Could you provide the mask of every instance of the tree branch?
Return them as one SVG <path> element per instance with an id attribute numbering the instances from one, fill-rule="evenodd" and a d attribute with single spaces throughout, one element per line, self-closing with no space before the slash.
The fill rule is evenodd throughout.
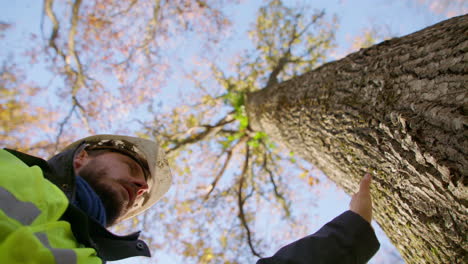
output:
<path id="1" fill-rule="evenodd" d="M 79 11 L 82 0 L 76 0 L 73 4 L 72 9 L 72 13 L 71 24 L 68 39 L 68 49 L 70 54 L 77 66 L 78 72 L 72 70 L 75 74 L 75 78 L 73 83 L 72 92 L 72 96 L 76 96 L 77 92 L 80 88 L 85 86 L 85 78 L 83 68 L 80 60 L 75 49 L 75 37 L 77 29 L 78 22 L 79 16 Z M 66 60 L 67 65 L 71 68 L 70 58 L 69 60 L 68 56 Z"/>
<path id="2" fill-rule="evenodd" d="M 60 142 L 60 137 L 62 136 L 65 124 L 66 124 L 71 117 L 71 116 L 75 110 L 75 108 L 78 106 L 75 104 L 73 104 L 69 112 L 62 122 L 59 125 L 59 132 L 56 137 L 55 143 L 55 147 L 54 152 L 55 154 L 58 150 Z"/>
<path id="3" fill-rule="evenodd" d="M 72 8 L 72 15 L 70 23 L 70 30 L 68 36 L 68 49 L 69 55 L 66 55 L 64 51 L 59 48 L 56 42 L 59 32 L 60 26 L 56 16 L 53 10 L 53 0 L 45 0 L 44 11 L 51 21 L 53 25 L 52 33 L 49 39 L 49 46 L 61 57 L 64 62 L 65 66 L 65 72 L 69 80 L 72 84 L 72 95 L 76 96 L 77 92 L 80 88 L 85 86 L 85 79 L 86 79 L 82 65 L 79 57 L 75 49 L 75 36 L 77 32 L 77 28 L 79 19 L 79 11 L 82 0 L 77 0 L 73 3 Z M 79 71 L 74 70 L 71 65 L 72 58 L 75 63 Z"/>
<path id="4" fill-rule="evenodd" d="M 317 23 L 318 20 L 322 18 L 325 14 L 326 13 L 322 10 L 319 14 L 314 15 L 313 19 L 310 21 L 298 35 L 295 39 L 296 39 L 303 35 L 308 29 L 311 25 Z"/>
<path id="5" fill-rule="evenodd" d="M 295 16 L 296 21 L 295 21 L 290 38 L 288 42 L 287 49 L 278 61 L 277 65 L 273 69 L 269 76 L 266 86 L 267 87 L 274 85 L 278 83 L 277 77 L 288 63 L 295 62 L 289 58 L 292 56 L 292 47 L 295 41 L 303 35 L 308 30 L 310 26 L 316 23 L 320 19 L 324 16 L 324 11 L 321 11 L 319 14 L 315 15 L 311 21 L 305 26 L 301 32 L 297 33 L 298 22 L 297 21 L 300 16 L 299 14 Z M 320 44 L 322 44 L 322 42 L 312 47 L 307 50 L 308 54 Z"/>
<path id="6" fill-rule="evenodd" d="M 55 42 L 57 37 L 58 37 L 59 25 L 58 21 L 52 9 L 53 1 L 54 0 L 45 0 L 44 7 L 44 11 L 51 21 L 53 25 L 53 27 L 51 35 L 49 38 L 49 46 L 51 46 L 56 52 L 59 55 L 65 59 L 65 55 L 63 53 L 57 46 Z"/>
<path id="7" fill-rule="evenodd" d="M 158 17 L 160 13 L 161 5 L 160 0 L 155 0 L 155 3 L 153 7 L 153 15 L 150 21 L 146 25 L 145 29 L 146 33 L 141 44 L 130 50 L 129 54 L 126 58 L 121 61 L 114 64 L 114 65 L 118 66 L 126 63 L 126 68 L 130 67 L 129 63 L 132 59 L 135 54 L 141 50 L 144 50 L 144 54 L 145 54 L 147 59 L 149 59 L 150 51 L 148 47 L 151 41 L 155 39 L 156 33 L 156 28 L 158 20 Z M 130 5 L 125 12 L 126 12 L 138 1 L 134 1 Z"/>
<path id="8" fill-rule="evenodd" d="M 123 15 L 129 12 L 138 1 L 139 0 L 133 0 L 126 9 L 116 13 L 112 15 L 109 16 L 112 18 L 113 18 L 117 16 Z"/>
<path id="9" fill-rule="evenodd" d="M 253 255 L 258 256 L 256 257 L 262 258 L 262 257 L 255 249 L 253 245 L 252 237 L 251 232 L 246 219 L 244 211 L 244 205 L 247 199 L 251 194 L 244 197 L 242 196 L 243 187 L 246 175 L 248 170 L 249 164 L 250 149 L 248 145 L 249 144 L 245 144 L 246 148 L 246 152 L 245 157 L 243 168 L 240 179 L 239 183 L 238 196 L 239 215 L 238 215 L 241 221 L 242 225 L 246 231 L 247 235 L 248 244 Z"/>
<path id="10" fill-rule="evenodd" d="M 176 138 L 175 140 L 170 138 L 174 136 L 167 136 L 169 141 L 176 141 L 175 146 L 167 150 L 166 152 L 168 155 L 172 152 L 186 145 L 192 144 L 203 140 L 208 137 L 217 133 L 222 130 L 223 126 L 227 124 L 234 122 L 235 120 L 232 116 L 233 111 L 219 121 L 214 125 L 203 125 L 199 127 L 204 127 L 205 129 L 204 131 L 194 135 L 188 136 L 188 137 L 177 142 Z"/>
<path id="11" fill-rule="evenodd" d="M 228 134 L 232 135 L 237 133 L 240 131 L 229 129 L 223 129 L 219 131 L 221 133 Z"/>
<path id="12" fill-rule="evenodd" d="M 230 150 L 225 151 L 225 153 L 227 153 L 226 159 L 223 165 L 223 166 L 210 185 L 210 189 L 206 195 L 205 194 L 204 200 L 207 200 L 215 188 L 220 178 L 223 176 L 226 169 L 227 168 L 230 161 L 233 153 L 232 149 Z"/>
<path id="13" fill-rule="evenodd" d="M 285 212 L 288 219 L 291 215 L 290 209 L 288 205 L 285 197 L 279 192 L 278 187 L 274 178 L 274 174 L 268 167 L 268 160 L 272 160 L 271 154 L 270 156 L 265 150 L 264 156 L 264 160 L 262 165 L 262 169 L 268 173 L 270 181 L 273 187 L 274 192 L 276 197 L 280 202 Z M 266 147 L 264 143 L 262 142 L 265 147 Z"/>
<path id="14" fill-rule="evenodd" d="M 153 8 L 153 15 L 151 19 L 147 25 L 146 26 L 146 34 L 142 45 L 141 46 L 143 49 L 147 57 L 149 57 L 150 53 L 149 46 L 150 42 L 155 38 L 156 34 L 158 21 L 158 17 L 160 12 L 161 5 L 160 0 L 155 0 L 155 2 Z"/>
<path id="15" fill-rule="evenodd" d="M 268 87 L 269 87 L 278 83 L 277 77 L 281 72 L 287 64 L 288 62 L 289 53 L 284 55 L 279 60 L 277 64 L 274 68 L 272 72 L 270 74 L 265 88 Z"/>
<path id="16" fill-rule="evenodd" d="M 82 105 L 81 105 L 76 97 L 77 96 L 72 96 L 73 104 L 77 106 L 79 108 L 82 115 L 81 117 L 82 121 L 86 127 L 88 131 L 90 134 L 94 134 L 94 131 L 89 124 L 89 120 L 86 111 Z"/>
<path id="17" fill-rule="evenodd" d="M 206 195 L 205 196 L 204 200 L 207 200 L 215 188 L 217 184 L 220 179 L 224 174 L 225 171 L 228 166 L 229 163 L 236 148 L 247 140 L 247 137 L 244 137 L 229 150 L 223 151 L 226 153 L 227 153 L 226 159 L 220 171 L 217 175 L 213 181 L 210 185 L 210 189 Z"/>

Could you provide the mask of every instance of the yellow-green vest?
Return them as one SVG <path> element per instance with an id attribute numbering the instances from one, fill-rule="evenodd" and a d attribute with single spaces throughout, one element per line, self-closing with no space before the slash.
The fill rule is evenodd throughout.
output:
<path id="1" fill-rule="evenodd" d="M 43 263 L 71 264 L 76 263 L 98 264 L 102 262 L 94 249 L 84 247 L 77 242 L 73 234 L 69 222 L 59 220 L 67 208 L 69 201 L 63 192 L 51 182 L 44 178 L 41 169 L 36 166 L 29 167 L 19 159 L 5 150 L 0 150 L 0 263 L 16 264 Z"/>

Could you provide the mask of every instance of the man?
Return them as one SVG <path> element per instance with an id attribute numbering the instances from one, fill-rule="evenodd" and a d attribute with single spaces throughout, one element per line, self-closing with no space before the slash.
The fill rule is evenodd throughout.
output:
<path id="1" fill-rule="evenodd" d="M 0 263 L 100 263 L 110 260 L 117 260 L 134 256 L 151 256 L 146 244 L 138 238 L 139 232 L 124 236 L 118 236 L 111 233 L 105 228 L 115 223 L 132 217 L 144 211 L 150 207 L 167 192 L 171 183 L 171 174 L 163 152 L 156 142 L 138 138 L 113 135 L 96 135 L 79 140 L 67 147 L 61 152 L 47 161 L 12 150 L 0 150 Z"/>
<path id="2" fill-rule="evenodd" d="M 171 181 L 171 176 L 167 161 L 158 144 L 149 140 L 131 137 L 114 135 L 97 135 L 78 140 L 47 161 L 12 150 L 0 150 L 0 263 L 100 263 L 110 260 L 117 260 L 134 256 L 151 256 L 146 244 L 138 238 L 139 232 L 125 236 L 118 236 L 111 233 L 105 228 L 143 212 L 160 199 L 169 188 Z M 379 245 L 371 226 L 372 208 L 369 191 L 370 176 L 366 176 L 361 184 L 360 191 L 352 198 L 351 209 L 333 220 L 313 235 L 304 238 L 282 248 L 271 258 L 260 259 L 257 263 L 366 263 L 378 249 Z"/>

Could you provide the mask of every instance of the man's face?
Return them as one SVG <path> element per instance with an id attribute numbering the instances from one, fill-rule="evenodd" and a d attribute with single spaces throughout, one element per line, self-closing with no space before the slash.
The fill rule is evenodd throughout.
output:
<path id="1" fill-rule="evenodd" d="M 133 206 L 135 202 L 148 188 L 143 171 L 140 165 L 130 157 L 120 153 L 114 152 L 107 152 L 101 153 L 96 156 L 89 156 L 85 151 L 83 151 L 75 157 L 74 165 L 76 174 L 85 179 L 91 186 L 101 199 L 105 207 L 107 216 L 107 225 L 109 226 L 115 223 L 118 218 L 123 215 Z"/>

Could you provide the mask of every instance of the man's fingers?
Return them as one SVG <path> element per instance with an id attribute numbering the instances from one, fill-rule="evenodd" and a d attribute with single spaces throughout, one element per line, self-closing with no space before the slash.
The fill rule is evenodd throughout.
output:
<path id="1" fill-rule="evenodd" d="M 359 189 L 359 192 L 353 195 L 350 204 L 350 210 L 356 213 L 366 220 L 366 221 L 370 223 L 372 219 L 372 202 L 370 192 L 370 186 L 372 178 L 370 174 L 366 174 L 361 181 Z"/>
<path id="2" fill-rule="evenodd" d="M 368 173 L 366 173 L 366 174 L 361 181 L 360 186 L 359 192 L 368 193 L 370 189 L 370 186 L 372 178 L 370 174 Z"/>

